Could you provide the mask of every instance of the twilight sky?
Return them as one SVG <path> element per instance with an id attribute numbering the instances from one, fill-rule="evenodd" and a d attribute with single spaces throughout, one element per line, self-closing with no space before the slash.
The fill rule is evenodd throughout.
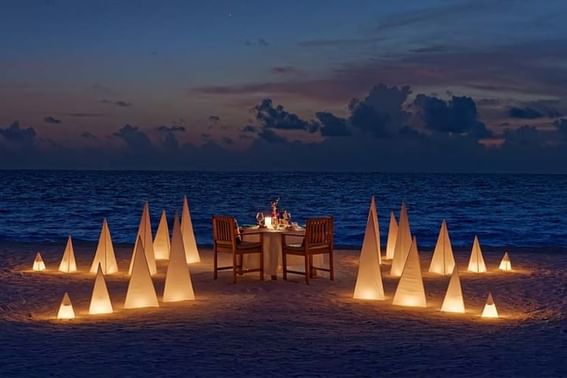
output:
<path id="1" fill-rule="evenodd" d="M 567 25 L 564 21 L 567 2 L 559 0 L 535 1 L 530 0 L 300 1 L 93 1 L 3 1 L 0 14 L 0 168 L 174 169 L 199 170 L 337 170 L 433 172 L 567 172 Z"/>

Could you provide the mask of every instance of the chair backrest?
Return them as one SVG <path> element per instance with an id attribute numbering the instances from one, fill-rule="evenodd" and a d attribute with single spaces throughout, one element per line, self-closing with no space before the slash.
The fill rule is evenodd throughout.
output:
<path id="1" fill-rule="evenodd" d="M 307 246 L 314 245 L 326 245 L 332 247 L 333 241 L 333 217 L 321 217 L 319 218 L 312 218 L 307 220 L 306 223 L 305 242 Z"/>
<path id="2" fill-rule="evenodd" d="M 236 241 L 236 221 L 234 217 L 230 216 L 224 216 L 216 215 L 212 217 L 213 238 L 213 242 L 217 245 L 233 245 Z"/>

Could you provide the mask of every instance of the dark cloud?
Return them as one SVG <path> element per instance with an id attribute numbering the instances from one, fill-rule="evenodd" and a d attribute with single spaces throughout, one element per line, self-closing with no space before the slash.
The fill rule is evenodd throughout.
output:
<path id="1" fill-rule="evenodd" d="M 512 118 L 525 119 L 535 119 L 544 117 L 543 113 L 535 109 L 527 107 L 526 108 L 516 107 L 511 107 L 508 111 L 508 116 Z"/>
<path id="2" fill-rule="evenodd" d="M 247 126 L 243 127 L 242 131 L 246 133 L 256 133 L 258 131 L 257 128 L 251 125 L 245 125 Z"/>
<path id="3" fill-rule="evenodd" d="M 274 130 L 267 128 L 262 128 L 257 134 L 259 138 L 271 144 L 276 144 L 280 143 L 283 144 L 287 143 L 287 140 L 283 137 L 277 134 Z"/>
<path id="4" fill-rule="evenodd" d="M 554 122 L 554 126 L 558 129 L 557 130 L 564 139 L 567 140 L 567 119 L 561 119 Z"/>
<path id="5" fill-rule="evenodd" d="M 62 123 L 62 121 L 51 116 L 48 116 L 44 118 L 44 122 L 46 123 L 53 124 L 58 124 Z"/>
<path id="6" fill-rule="evenodd" d="M 15 121 L 9 126 L 5 128 L 0 128 L 0 134 L 3 138 L 9 142 L 24 146 L 32 145 L 35 141 L 36 137 L 36 131 L 32 128 L 21 128 L 19 122 Z"/>
<path id="7" fill-rule="evenodd" d="M 137 126 L 132 126 L 127 124 L 117 131 L 113 133 L 113 137 L 114 136 L 121 139 L 126 143 L 127 147 L 133 151 L 138 152 L 151 149 L 152 145 L 151 141 L 145 133 L 140 130 Z"/>
<path id="8" fill-rule="evenodd" d="M 81 137 L 85 139 L 94 140 L 98 139 L 95 135 L 90 132 L 83 132 L 81 135 Z"/>
<path id="9" fill-rule="evenodd" d="M 312 48 L 335 48 L 356 47 L 365 45 L 369 45 L 381 42 L 387 39 L 386 37 L 365 37 L 361 38 L 337 39 L 318 39 L 302 41 L 297 44 L 301 47 Z"/>
<path id="10" fill-rule="evenodd" d="M 177 126 L 173 125 L 175 126 L 160 126 L 156 128 L 158 131 L 163 132 L 185 132 L 186 130 L 187 129 L 183 126 Z"/>
<path id="11" fill-rule="evenodd" d="M 306 121 L 302 119 L 294 113 L 287 112 L 281 104 L 274 107 L 271 99 L 264 99 L 258 105 L 253 108 L 256 120 L 265 128 L 269 128 L 287 130 L 304 130 L 312 132 L 317 131 L 317 125 L 312 122 Z"/>
<path id="12" fill-rule="evenodd" d="M 245 41 L 245 45 L 250 46 L 268 47 L 270 44 L 266 39 L 262 38 L 258 38 L 255 40 L 249 40 Z"/>
<path id="13" fill-rule="evenodd" d="M 517 145 L 528 145 L 541 144 L 544 140 L 544 139 L 540 131 L 536 127 L 528 125 L 525 125 L 521 127 L 516 129 L 508 129 L 504 131 L 504 139 L 506 144 Z"/>
<path id="14" fill-rule="evenodd" d="M 403 106 L 407 99 L 411 91 L 409 86 L 399 87 L 395 86 L 389 87 L 383 84 L 381 84 L 372 88 L 367 96 L 363 99 L 352 99 L 348 107 L 351 113 L 349 120 L 350 124 L 364 133 L 377 137 L 388 137 L 397 134 L 401 128 L 407 125 L 407 121 L 409 117 L 409 113 L 404 110 Z"/>
<path id="15" fill-rule="evenodd" d="M 286 75 L 295 74 L 299 73 L 299 71 L 296 67 L 290 66 L 276 66 L 271 69 L 271 73 L 278 75 Z"/>
<path id="16" fill-rule="evenodd" d="M 79 118 L 83 118 L 100 117 L 104 115 L 105 114 L 99 113 L 84 113 L 80 112 L 78 113 L 65 113 L 64 115 L 66 116 Z"/>
<path id="17" fill-rule="evenodd" d="M 216 123 L 220 121 L 220 117 L 216 115 L 210 115 L 208 118 L 210 122 Z"/>
<path id="18" fill-rule="evenodd" d="M 350 136 L 351 132 L 347 125 L 346 119 L 338 117 L 328 112 L 319 112 L 315 114 L 321 125 L 320 130 L 322 136 L 333 137 Z"/>
<path id="19" fill-rule="evenodd" d="M 120 107 L 129 107 L 133 105 L 132 103 L 125 101 L 121 100 L 117 100 L 113 101 L 114 100 L 108 100 L 104 99 L 100 101 L 101 103 L 106 104 L 114 105 Z"/>
<path id="20" fill-rule="evenodd" d="M 478 118 L 478 114 L 475 102 L 472 98 L 464 96 L 460 97 L 454 95 L 451 100 L 447 101 L 434 97 L 420 94 L 416 96 L 413 104 L 417 110 L 417 113 L 423 122 L 426 129 L 436 132 L 444 133 L 469 135 L 478 138 L 486 138 L 491 136 L 492 134 Z"/>

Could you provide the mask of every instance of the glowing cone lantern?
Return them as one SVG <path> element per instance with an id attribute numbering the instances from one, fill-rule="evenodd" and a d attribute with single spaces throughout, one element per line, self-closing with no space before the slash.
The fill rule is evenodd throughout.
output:
<path id="1" fill-rule="evenodd" d="M 412 239 L 407 211 L 405 204 L 402 203 L 400 214 L 400 218 L 397 235 L 394 251 L 394 255 L 390 272 L 391 276 L 396 277 L 401 276 L 408 253 L 412 243 Z"/>
<path id="2" fill-rule="evenodd" d="M 181 231 L 183 238 L 183 242 L 186 255 L 186 263 L 193 263 L 200 262 L 200 258 L 197 246 L 190 213 L 189 208 L 187 197 L 185 195 L 183 203 L 182 215 L 181 224 Z"/>
<path id="3" fill-rule="evenodd" d="M 75 313 L 69 296 L 67 292 L 66 291 L 61 302 L 57 315 L 57 319 L 67 320 L 76 318 L 75 317 Z"/>
<path id="4" fill-rule="evenodd" d="M 394 305 L 414 307 L 425 307 L 427 306 L 425 293 L 421 271 L 420 260 L 415 237 L 414 237 L 404 266 L 403 271 L 394 296 L 393 303 Z"/>
<path id="5" fill-rule="evenodd" d="M 173 233 L 171 243 L 171 252 L 166 275 L 163 297 L 163 302 L 172 302 L 190 300 L 195 299 L 193 287 L 189 268 L 186 262 L 186 257 L 184 249 L 179 218 L 176 216 L 174 220 Z"/>
<path id="6" fill-rule="evenodd" d="M 155 260 L 168 260 L 170 253 L 170 242 L 169 231 L 166 214 L 165 210 L 163 210 L 161 216 L 154 242 Z"/>
<path id="7" fill-rule="evenodd" d="M 447 221 L 443 220 L 436 245 L 432 258 L 432 260 L 429 268 L 429 272 L 445 275 L 450 275 L 454 271 L 455 263 L 453 252 L 446 222 Z"/>
<path id="8" fill-rule="evenodd" d="M 103 221 L 103 222 L 96 251 L 93 261 L 90 268 L 90 273 L 97 273 L 99 266 L 101 268 L 103 275 L 117 273 L 118 269 L 110 232 L 106 218 Z"/>
<path id="9" fill-rule="evenodd" d="M 155 256 L 153 248 L 153 241 L 148 203 L 146 201 L 144 208 L 141 218 L 132 257 L 129 268 L 129 274 L 132 274 L 133 264 L 135 260 L 135 254 L 137 249 L 138 243 L 142 243 L 142 250 L 145 251 L 146 259 L 149 270 L 151 275 L 157 274 L 157 268 L 155 260 Z"/>
<path id="10" fill-rule="evenodd" d="M 486 272 L 486 268 L 478 238 L 476 235 L 475 237 L 468 266 L 468 271 L 473 272 L 479 273 Z"/>
<path id="11" fill-rule="evenodd" d="M 457 269 L 454 269 L 450 279 L 449 283 L 443 303 L 441 309 L 441 311 L 445 312 L 464 313 L 465 309 L 463 295 L 460 280 Z"/>
<path id="12" fill-rule="evenodd" d="M 506 252 L 503 257 L 501 261 L 499 266 L 499 270 L 504 271 L 510 271 L 512 270 L 511 261 L 508 253 Z"/>
<path id="13" fill-rule="evenodd" d="M 143 243 L 139 237 L 136 245 L 136 249 L 134 253 L 132 264 L 132 271 L 129 282 L 125 301 L 124 308 L 129 309 L 147 307 L 159 307 L 159 305 L 148 265 L 146 259 L 146 254 L 143 248 Z"/>
<path id="14" fill-rule="evenodd" d="M 97 272 L 91 298 L 89 309 L 89 314 L 108 314 L 113 312 L 113 309 L 109 294 L 105 280 L 104 275 L 100 266 L 99 265 Z"/>
<path id="15" fill-rule="evenodd" d="M 377 251 L 379 251 L 377 236 L 374 225 L 376 217 L 373 216 L 371 207 L 368 217 L 366 229 L 360 256 L 358 272 L 354 293 L 353 297 L 357 299 L 378 300 L 382 300 L 385 298 L 379 261 Z"/>
<path id="16" fill-rule="evenodd" d="M 386 256 L 385 258 L 389 260 L 393 259 L 394 255 L 395 247 L 398 231 L 398 225 L 393 210 L 390 214 L 390 218 L 388 236 L 387 241 L 386 252 Z"/>
<path id="17" fill-rule="evenodd" d="M 69 236 L 63 256 L 59 266 L 59 271 L 67 273 L 76 272 L 77 270 L 76 262 L 74 254 L 74 250 L 72 241 L 71 236 Z"/>
<path id="18" fill-rule="evenodd" d="M 498 312 L 491 293 L 489 292 L 487 300 L 482 312 L 481 317 L 486 318 L 497 318 L 499 317 Z"/>
<path id="19" fill-rule="evenodd" d="M 42 271 L 46 270 L 46 267 L 41 255 L 38 251 L 37 253 L 34 260 L 32 268 L 33 271 Z"/>

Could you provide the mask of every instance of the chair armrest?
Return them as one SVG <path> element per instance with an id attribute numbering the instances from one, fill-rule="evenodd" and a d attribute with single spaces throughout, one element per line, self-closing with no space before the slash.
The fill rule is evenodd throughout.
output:
<path id="1" fill-rule="evenodd" d="M 305 235 L 304 234 L 285 232 L 284 232 L 279 235 L 281 235 L 281 239 L 282 247 L 284 247 L 288 245 L 286 241 L 286 238 L 289 237 L 295 237 L 304 238 Z"/>

